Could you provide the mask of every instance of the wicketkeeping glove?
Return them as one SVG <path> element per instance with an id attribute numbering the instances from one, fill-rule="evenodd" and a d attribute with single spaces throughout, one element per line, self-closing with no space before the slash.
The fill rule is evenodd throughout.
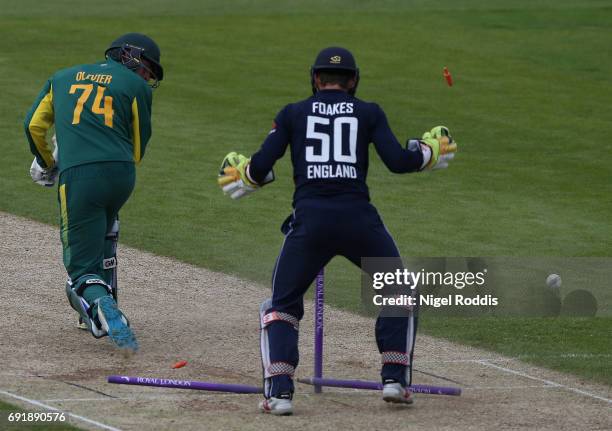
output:
<path id="1" fill-rule="evenodd" d="M 448 129 L 444 126 L 437 126 L 429 131 L 424 133 L 421 140 L 421 144 L 427 145 L 431 151 L 431 155 L 429 163 L 423 168 L 433 170 L 447 168 L 449 163 L 454 157 L 455 152 L 458 150 L 457 144 L 453 139 Z"/>
<path id="2" fill-rule="evenodd" d="M 246 172 L 250 159 L 242 155 L 235 152 L 231 152 L 224 157 L 217 181 L 224 193 L 228 195 L 233 199 L 239 199 L 261 188 L 249 179 Z"/>

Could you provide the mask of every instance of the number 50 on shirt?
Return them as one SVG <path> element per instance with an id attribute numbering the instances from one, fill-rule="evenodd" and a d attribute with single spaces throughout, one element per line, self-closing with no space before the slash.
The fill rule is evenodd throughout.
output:
<path id="1" fill-rule="evenodd" d="M 333 146 L 333 159 L 335 162 L 348 163 L 356 163 L 357 159 L 356 149 L 357 143 L 358 119 L 355 117 L 339 117 L 335 118 L 331 129 L 331 133 L 327 133 L 316 130 L 318 125 L 325 126 L 329 126 L 331 122 L 330 118 L 309 115 L 307 118 L 306 139 L 319 141 L 319 145 L 310 145 L 306 144 L 305 149 L 306 152 L 305 157 L 307 162 L 320 163 L 328 162 L 332 153 L 331 148 Z M 343 147 L 343 134 L 345 129 L 348 129 L 349 136 L 348 143 L 348 155 Z"/>

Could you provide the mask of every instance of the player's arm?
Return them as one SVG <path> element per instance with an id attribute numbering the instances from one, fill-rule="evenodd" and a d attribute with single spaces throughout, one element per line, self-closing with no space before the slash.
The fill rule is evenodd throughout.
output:
<path id="1" fill-rule="evenodd" d="M 151 127 L 152 92 L 148 86 L 142 86 L 143 90 L 139 92 L 133 97 L 131 106 L 133 155 L 135 163 L 139 163 L 143 157 L 152 132 Z"/>
<path id="2" fill-rule="evenodd" d="M 277 116 L 269 133 L 259 150 L 251 157 L 251 161 L 248 167 L 247 174 L 252 181 L 258 184 L 263 184 L 267 183 L 266 179 L 268 178 L 276 161 L 284 155 L 289 141 L 289 129 L 285 122 L 285 110 L 282 110 Z"/>
<path id="3" fill-rule="evenodd" d="M 224 192 L 234 199 L 240 198 L 273 181 L 274 177 L 273 167 L 276 161 L 284 155 L 289 141 L 289 128 L 286 121 L 288 106 L 277 115 L 272 128 L 261 147 L 250 159 L 240 154 L 233 152 L 228 154 L 223 161 L 219 175 L 218 182 Z"/>
<path id="4" fill-rule="evenodd" d="M 406 148 L 402 148 L 390 129 L 384 112 L 377 106 L 378 110 L 372 138 L 378 153 L 389 170 L 396 173 L 403 173 L 426 170 L 446 168 L 457 150 L 457 145 L 453 140 L 447 128 L 439 125 L 423 135 L 421 139 L 408 139 Z"/>
<path id="5" fill-rule="evenodd" d="M 384 112 L 378 105 L 374 105 L 374 122 L 372 132 L 372 141 L 374 144 L 377 152 L 384 163 L 391 172 L 398 173 L 407 173 L 421 170 L 424 165 L 424 154 L 415 148 L 403 148 L 391 130 L 389 126 L 387 118 Z"/>
<path id="6" fill-rule="evenodd" d="M 24 123 L 25 133 L 29 143 L 30 150 L 35 157 L 30 168 L 30 173 L 33 180 L 40 185 L 51 186 L 54 184 L 57 173 L 56 162 L 53 156 L 53 148 L 47 141 L 46 137 L 49 130 L 52 126 L 54 122 L 53 95 L 52 81 L 48 80 L 27 114 Z"/>
<path id="7" fill-rule="evenodd" d="M 35 157 L 39 165 L 43 168 L 53 168 L 56 163 L 52 155 L 53 150 L 46 139 L 47 132 L 52 126 L 54 122 L 53 97 L 53 89 L 50 81 L 48 80 L 32 106 L 28 112 L 24 123 L 26 136 L 30 145 L 30 150 Z"/>

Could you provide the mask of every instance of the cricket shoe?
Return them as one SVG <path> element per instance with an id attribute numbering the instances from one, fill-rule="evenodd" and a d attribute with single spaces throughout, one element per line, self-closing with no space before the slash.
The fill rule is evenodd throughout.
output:
<path id="1" fill-rule="evenodd" d="M 83 330 L 88 331 L 89 329 L 88 324 L 83 321 L 82 317 L 79 317 L 78 324 L 77 323 L 77 328 Z"/>
<path id="2" fill-rule="evenodd" d="M 292 401 L 291 398 L 291 394 L 280 394 L 279 398 L 275 397 L 271 397 L 260 402 L 259 404 L 259 408 L 262 412 L 267 413 L 274 415 L 285 416 L 292 415 L 293 411 Z"/>
<path id="3" fill-rule="evenodd" d="M 138 343 L 133 332 L 129 326 L 128 320 L 118 308 L 114 299 L 110 296 L 105 296 L 95 301 L 97 308 L 97 317 L 103 330 L 105 331 L 116 346 L 127 351 L 136 352 L 138 349 Z"/>
<path id="4" fill-rule="evenodd" d="M 383 400 L 386 402 L 402 404 L 413 404 L 412 392 L 408 389 L 404 387 L 399 383 L 394 381 L 390 381 L 383 384 Z"/>

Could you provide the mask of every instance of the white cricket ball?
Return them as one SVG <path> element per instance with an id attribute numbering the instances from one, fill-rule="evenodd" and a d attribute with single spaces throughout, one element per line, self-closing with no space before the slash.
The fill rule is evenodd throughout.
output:
<path id="1" fill-rule="evenodd" d="M 561 287 L 562 281 L 561 277 L 557 274 L 550 274 L 546 279 L 546 283 L 549 288 L 554 289 L 558 289 Z"/>

